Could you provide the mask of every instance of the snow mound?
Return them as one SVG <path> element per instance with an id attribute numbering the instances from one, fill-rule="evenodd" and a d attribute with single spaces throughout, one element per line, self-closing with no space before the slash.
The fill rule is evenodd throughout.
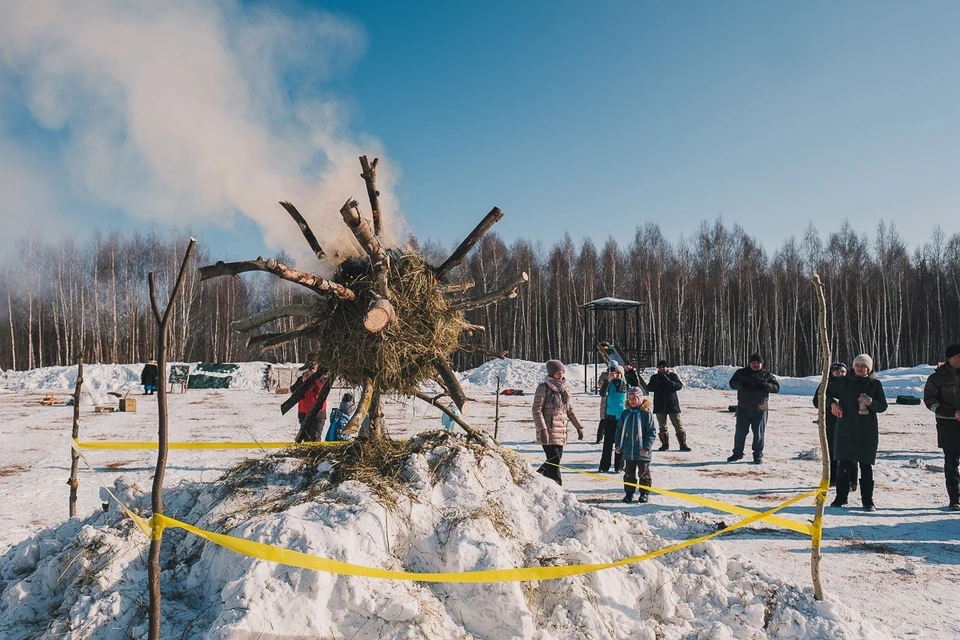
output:
<path id="1" fill-rule="evenodd" d="M 640 563 L 572 577 L 536 582 L 478 583 L 434 583 L 363 578 L 300 569 L 238 555 L 178 529 L 165 530 L 162 558 L 162 638 L 332 637 L 373 638 L 668 638 L 885 638 L 884 634 L 839 602 L 815 602 L 810 587 L 797 587 L 763 574 L 741 557 L 726 557 L 720 545 L 709 541 Z M 240 465 L 214 483 L 185 483 L 165 493 L 166 514 L 202 528 L 355 564 L 412 572 L 456 572 L 516 567 L 602 563 L 651 552 L 673 542 L 654 535 L 641 519 L 590 507 L 530 470 L 526 462 L 503 450 L 484 449 L 448 432 L 430 432 L 410 440 L 407 448 L 374 474 L 354 474 L 335 454 L 286 452 Z M 0 560 L 0 635 L 10 640 L 38 637 L 80 637 L 105 640 L 146 637 L 146 558 L 149 541 L 114 507 L 42 532 L 10 549 Z M 680 511 L 652 516 L 670 521 L 679 540 L 700 536 L 712 527 Z M 143 514 L 149 510 L 149 494 L 119 479 L 115 487 L 122 500 Z"/>
<path id="2" fill-rule="evenodd" d="M 76 365 L 46 367 L 25 371 L 7 371 L 0 376 L 0 388 L 13 391 L 33 390 L 42 391 L 73 391 L 76 385 L 77 369 Z M 83 388 L 101 391 L 131 391 L 138 392 L 144 390 L 139 380 L 144 364 L 105 365 L 101 364 L 83 364 Z M 231 376 L 230 389 L 256 390 L 265 388 L 266 370 L 270 365 L 265 362 L 237 363 L 238 369 L 229 373 L 203 372 L 206 376 L 215 377 Z M 190 373 L 194 372 L 199 363 L 182 363 L 176 362 L 167 364 L 184 364 L 190 366 Z"/>

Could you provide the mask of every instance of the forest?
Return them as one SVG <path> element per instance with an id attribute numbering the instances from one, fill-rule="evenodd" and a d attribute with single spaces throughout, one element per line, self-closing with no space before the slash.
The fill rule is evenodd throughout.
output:
<path id="1" fill-rule="evenodd" d="M 820 362 L 812 272 L 821 275 L 827 297 L 829 338 L 835 359 L 849 361 L 861 351 L 873 355 L 878 370 L 939 361 L 946 344 L 960 341 L 960 232 L 947 237 L 938 226 L 924 245 L 908 249 L 893 225 L 881 222 L 870 236 L 846 224 L 824 237 L 810 224 L 801 240 L 790 237 L 771 255 L 737 224 L 703 222 L 692 235 L 671 243 L 652 222 L 637 226 L 632 236 L 607 239 L 601 248 L 588 238 L 577 246 L 568 235 L 552 247 L 522 238 L 509 244 L 491 231 L 452 275 L 451 281 L 473 279 L 476 291 L 490 291 L 520 272 L 530 274 L 518 297 L 466 313 L 470 322 L 484 326 L 454 359 L 458 369 L 471 368 L 498 354 L 528 360 L 582 362 L 584 351 L 582 304 L 606 296 L 643 301 L 639 330 L 652 336 L 658 355 L 674 365 L 744 364 L 749 354 L 759 350 L 772 372 L 794 376 L 819 373 Z M 129 234 L 95 232 L 89 239 L 48 242 L 33 235 L 21 240 L 0 266 L 0 368 L 21 370 L 76 362 L 137 363 L 153 358 L 157 329 L 150 308 L 147 273 L 155 271 L 161 300 L 172 285 L 190 233 L 165 235 L 155 232 Z M 294 284 L 259 274 L 201 282 L 192 268 L 170 323 L 170 359 L 182 361 L 230 362 L 256 360 L 299 362 L 311 347 L 308 339 L 263 352 L 247 347 L 247 335 L 232 331 L 229 322 L 271 307 L 308 302 L 314 294 Z M 451 250 L 430 240 L 414 247 L 433 264 L 441 264 Z M 631 314 L 623 328 L 616 318 L 600 327 L 612 337 L 639 331 Z M 282 318 L 259 329 L 265 332 L 292 330 L 294 318 Z M 194 268 L 217 261 L 201 243 L 194 255 Z M 289 255 L 277 255 L 282 262 L 294 264 Z M 297 267 L 311 272 L 317 265 L 301 264 Z"/>

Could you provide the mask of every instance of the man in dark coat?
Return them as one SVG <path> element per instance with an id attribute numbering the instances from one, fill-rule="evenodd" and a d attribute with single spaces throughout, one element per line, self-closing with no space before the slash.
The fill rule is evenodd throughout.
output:
<path id="1" fill-rule="evenodd" d="M 736 370 L 729 382 L 730 387 L 738 392 L 735 439 L 733 454 L 726 460 L 732 463 L 743 458 L 747 432 L 753 430 L 753 440 L 752 447 L 754 464 L 761 464 L 763 460 L 765 426 L 767 421 L 769 393 L 779 393 L 780 386 L 773 374 L 763 368 L 763 360 L 760 354 L 755 353 L 750 356 L 749 366 Z"/>
<path id="2" fill-rule="evenodd" d="M 926 406 L 935 413 L 939 447 L 943 450 L 945 463 L 944 470 L 950 510 L 960 511 L 960 344 L 952 344 L 946 348 L 946 362 L 939 366 L 928 378 L 925 385 L 923 399 Z"/>
<path id="3" fill-rule="evenodd" d="M 149 360 L 144 366 L 141 375 L 141 384 L 144 386 L 144 395 L 151 395 L 157 390 L 158 372 L 158 366 L 156 360 Z"/>
<path id="4" fill-rule="evenodd" d="M 835 486 L 838 473 L 839 463 L 835 453 L 834 441 L 837 418 L 830 409 L 828 401 L 825 412 L 826 434 L 828 449 L 830 460 L 830 475 L 829 480 L 830 486 Z M 839 362 L 833 362 L 830 367 L 830 376 L 840 378 L 844 377 L 849 373 L 845 363 Z M 852 476 L 850 479 L 850 489 L 855 492 L 857 488 L 857 468 L 855 465 L 852 469 Z M 819 398 L 822 385 L 819 385 L 813 397 L 813 403 L 814 407 L 819 407 Z"/>
<path id="5" fill-rule="evenodd" d="M 658 451 L 665 451 L 669 449 L 669 433 L 667 429 L 667 421 L 668 417 L 675 429 L 680 451 L 687 452 L 691 451 L 687 444 L 686 434 L 682 424 L 680 413 L 681 413 L 677 392 L 683 388 L 683 384 L 676 373 L 669 370 L 665 360 L 660 360 L 657 364 L 657 372 L 650 377 L 647 387 L 653 393 L 653 410 L 659 426 L 659 437 L 661 444 Z"/>

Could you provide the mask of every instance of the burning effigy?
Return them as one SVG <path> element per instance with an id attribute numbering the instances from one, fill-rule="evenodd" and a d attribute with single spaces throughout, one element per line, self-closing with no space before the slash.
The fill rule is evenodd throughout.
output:
<path id="1" fill-rule="evenodd" d="M 461 410 L 467 399 L 449 362 L 453 352 L 462 347 L 462 336 L 485 328 L 468 322 L 463 312 L 517 296 L 518 287 L 528 280 L 527 273 L 520 273 L 497 290 L 470 297 L 463 295 L 473 286 L 473 282 L 448 282 L 449 275 L 504 213 L 495 206 L 442 264 L 434 267 L 413 249 L 384 246 L 379 195 L 375 185 L 378 160 L 359 158 L 372 212 L 370 221 L 361 214 L 359 202 L 350 197 L 340 209 L 342 219 L 367 255 L 343 260 L 330 278 L 293 268 L 273 258 L 207 265 L 199 270 L 201 280 L 261 270 L 311 290 L 317 298 L 308 304 L 281 306 L 232 322 L 232 328 L 245 334 L 281 317 L 302 318 L 302 325 L 293 331 L 252 335 L 247 344 L 268 350 L 295 339 L 314 337 L 319 344 L 317 360 L 325 367 L 316 373 L 362 389 L 356 408 L 344 432 L 355 433 L 363 421 L 368 419 L 372 434 L 383 433 L 382 395 L 392 393 L 414 395 L 448 412 L 439 399 L 448 395 Z M 296 222 L 313 254 L 320 260 L 327 255 L 307 222 L 292 202 L 279 203 Z M 430 397 L 419 390 L 427 380 L 434 380 L 444 392 Z M 478 435 L 459 415 L 454 418 L 470 435 Z M 318 400 L 318 407 L 326 398 L 325 393 Z"/>

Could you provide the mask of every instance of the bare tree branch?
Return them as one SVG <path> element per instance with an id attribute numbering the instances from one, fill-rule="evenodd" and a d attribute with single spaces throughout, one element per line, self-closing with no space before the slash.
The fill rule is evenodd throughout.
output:
<path id="1" fill-rule="evenodd" d="M 277 347 L 296 339 L 313 334 L 316 330 L 316 325 L 311 324 L 299 329 L 287 332 L 279 332 L 262 334 L 250 337 L 247 342 L 248 347 L 266 350 Z"/>
<path id="2" fill-rule="evenodd" d="M 443 284 L 438 286 L 439 291 L 443 294 L 456 293 L 464 292 L 475 286 L 475 281 L 472 279 L 468 279 L 458 283 Z"/>
<path id="3" fill-rule="evenodd" d="M 523 272 L 498 290 L 491 292 L 479 297 L 455 302 L 450 305 L 450 309 L 463 311 L 475 309 L 492 304 L 504 299 L 511 299 L 518 295 L 517 290 L 519 286 L 525 283 L 529 280 L 528 274 Z"/>
<path id="4" fill-rule="evenodd" d="M 486 233 L 491 227 L 503 217 L 503 212 L 495 206 L 464 240 L 445 262 L 435 270 L 435 277 L 440 281 L 451 270 L 457 266 L 466 256 L 473 247 Z"/>
<path id="5" fill-rule="evenodd" d="M 279 204 L 285 209 L 298 225 L 303 235 L 311 249 L 318 259 L 323 259 L 326 255 L 317 240 L 315 235 L 307 222 L 293 204 L 288 201 L 281 201 Z"/>
<path id="6" fill-rule="evenodd" d="M 415 397 L 438 408 L 460 426 L 468 434 L 468 438 L 472 438 L 484 444 L 499 443 L 481 430 L 473 428 L 464 421 L 462 417 L 449 410 L 445 405 L 440 403 L 440 400 L 445 394 L 432 397 L 420 391 L 415 391 Z"/>
<path id="7" fill-rule="evenodd" d="M 321 295 L 331 294 L 343 300 L 351 301 L 355 300 L 355 294 L 349 289 L 338 283 L 325 279 L 320 276 L 294 269 L 272 258 L 265 260 L 260 256 L 255 260 L 226 263 L 219 261 L 213 265 L 201 267 L 199 271 L 201 281 L 217 277 L 231 275 L 235 276 L 241 273 L 252 271 L 264 271 L 272 273 L 281 278 L 301 285 Z"/>
<path id="8" fill-rule="evenodd" d="M 376 177 L 376 169 L 380 158 L 375 158 L 372 163 L 369 162 L 368 157 L 365 155 L 360 157 L 360 161 L 362 169 L 361 177 L 363 178 L 366 184 L 368 196 L 372 208 L 373 230 L 375 235 L 379 237 L 382 233 L 381 211 L 379 200 L 380 194 L 375 185 Z"/>
<path id="9" fill-rule="evenodd" d="M 297 305 L 287 305 L 266 310 L 242 319 L 236 320 L 231 323 L 231 327 L 238 332 L 248 332 L 264 324 L 283 317 L 312 317 L 315 305 L 307 304 L 299 304 Z"/>

